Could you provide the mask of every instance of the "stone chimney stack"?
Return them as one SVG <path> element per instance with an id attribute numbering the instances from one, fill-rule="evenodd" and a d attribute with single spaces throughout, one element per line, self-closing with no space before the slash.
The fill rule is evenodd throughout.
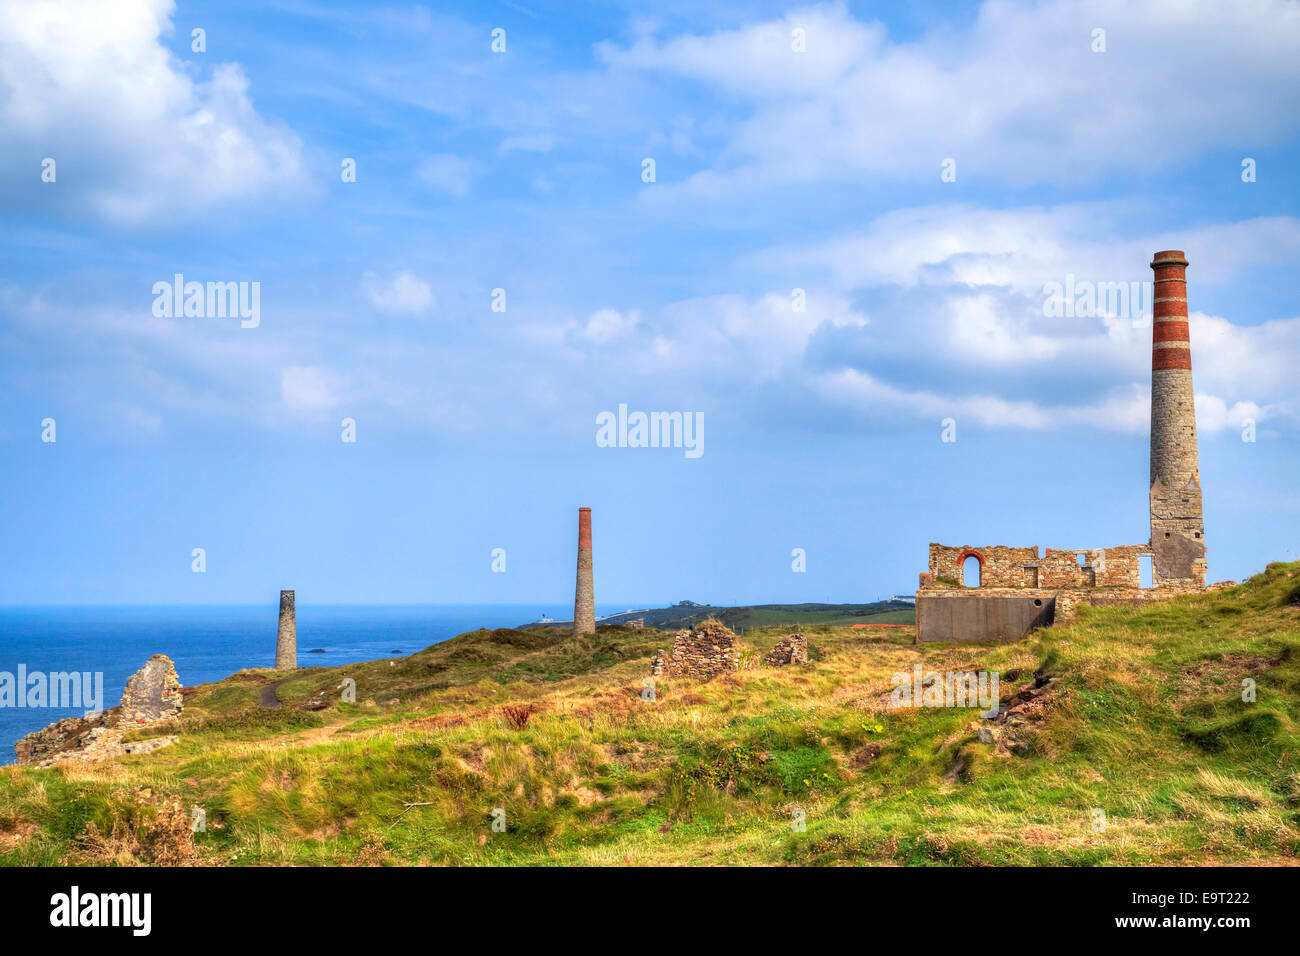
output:
<path id="1" fill-rule="evenodd" d="M 1203 516 L 1195 417 L 1185 271 L 1188 263 L 1181 250 L 1156 252 L 1151 263 L 1154 273 L 1150 456 L 1150 517 L 1154 572 L 1155 587 L 1184 586 L 1205 586 L 1206 570 Z"/>
<path id="2" fill-rule="evenodd" d="M 283 589 L 280 593 L 280 606 L 276 648 L 275 669 L 279 670 L 296 668 L 296 632 L 295 591 Z"/>
<path id="3" fill-rule="evenodd" d="M 591 524 L 591 509 L 587 507 L 579 508 L 579 514 L 577 570 L 573 629 L 576 634 L 594 633 L 596 629 L 594 606 L 594 592 Z"/>

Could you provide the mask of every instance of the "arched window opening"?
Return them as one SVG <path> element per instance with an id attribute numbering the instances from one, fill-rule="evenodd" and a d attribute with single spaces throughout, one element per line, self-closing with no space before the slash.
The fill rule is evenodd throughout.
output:
<path id="1" fill-rule="evenodd" d="M 981 586 L 981 576 L 982 566 L 979 557 L 973 554 L 969 554 L 963 559 L 962 570 L 963 584 L 967 587 L 973 587 L 977 588 Z"/>

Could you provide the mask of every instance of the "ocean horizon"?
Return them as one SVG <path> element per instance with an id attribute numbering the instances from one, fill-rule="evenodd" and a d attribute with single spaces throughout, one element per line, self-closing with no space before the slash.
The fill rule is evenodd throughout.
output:
<path id="1" fill-rule="evenodd" d="M 117 706 L 128 679 L 154 654 L 166 654 L 174 663 L 184 686 L 218 681 L 244 668 L 273 667 L 279 603 L 252 605 L 77 605 L 0 607 L 0 673 L 103 673 L 101 708 Z M 546 617 L 559 621 L 572 618 L 572 602 L 561 604 L 454 604 L 334 605 L 298 603 L 296 610 L 298 661 L 300 667 L 332 666 L 407 655 L 476 628 L 514 627 Z M 14 762 L 13 744 L 26 734 L 69 716 L 81 716 L 92 707 L 23 707 L 0 705 L 0 765 Z M 623 605 L 599 605 L 596 610 L 601 617 L 627 610 Z"/>

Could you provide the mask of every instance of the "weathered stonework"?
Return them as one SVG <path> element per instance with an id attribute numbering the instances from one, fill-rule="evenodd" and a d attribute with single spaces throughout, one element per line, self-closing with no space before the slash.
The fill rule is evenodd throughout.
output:
<path id="1" fill-rule="evenodd" d="M 573 631 L 577 634 L 594 634 L 596 629 L 594 603 L 594 583 L 591 526 L 591 508 L 579 508 L 579 542 L 578 546 Z"/>
<path id="2" fill-rule="evenodd" d="M 276 648 L 275 669 L 280 670 L 297 668 L 295 592 L 291 590 L 281 590 L 280 606 Z"/>
<path id="3" fill-rule="evenodd" d="M 14 744 L 17 764 L 47 767 L 67 761 L 91 762 L 128 754 L 148 753 L 175 742 L 178 735 L 167 735 L 140 741 L 125 741 L 125 734 L 136 727 L 163 722 L 179 716 L 183 707 L 182 688 L 172 661 L 165 655 L 155 655 L 129 679 L 119 706 L 80 717 L 67 718 L 23 737 Z"/>
<path id="4" fill-rule="evenodd" d="M 738 661 L 734 646 L 735 634 L 718 621 L 711 619 L 701 622 L 690 629 L 676 633 L 671 656 L 661 650 L 652 663 L 652 675 L 657 676 L 684 677 L 706 681 L 719 674 L 736 670 Z"/>
<path id="5" fill-rule="evenodd" d="M 930 543 L 929 573 L 922 576 L 921 587 L 966 587 L 964 565 L 967 558 L 975 557 L 980 567 L 979 588 L 1021 588 L 1040 589 L 1114 587 L 1140 588 L 1140 556 L 1153 554 L 1150 548 L 1141 545 L 1123 546 L 1100 549 L 1046 549 L 1040 556 L 1038 547 L 966 546 L 954 547 Z"/>
<path id="6" fill-rule="evenodd" d="M 158 654 L 150 658 L 146 663 L 127 683 L 119 708 L 119 722 L 126 724 L 143 724 L 178 716 L 182 709 L 182 687 L 172 661 L 166 655 Z"/>
<path id="7" fill-rule="evenodd" d="M 800 633 L 795 633 L 780 640 L 765 657 L 765 663 L 771 666 L 782 666 L 794 664 L 807 664 L 809 660 L 807 639 Z"/>

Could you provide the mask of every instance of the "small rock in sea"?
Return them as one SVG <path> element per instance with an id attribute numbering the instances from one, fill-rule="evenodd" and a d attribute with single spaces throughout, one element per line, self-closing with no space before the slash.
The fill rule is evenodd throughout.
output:
<path id="1" fill-rule="evenodd" d="M 403 653 L 402 649 L 394 649 L 389 652 L 391 653 L 398 654 Z"/>
<path id="2" fill-rule="evenodd" d="M 325 649 L 315 648 L 308 651 L 307 653 L 317 654 L 321 654 L 326 653 Z"/>

